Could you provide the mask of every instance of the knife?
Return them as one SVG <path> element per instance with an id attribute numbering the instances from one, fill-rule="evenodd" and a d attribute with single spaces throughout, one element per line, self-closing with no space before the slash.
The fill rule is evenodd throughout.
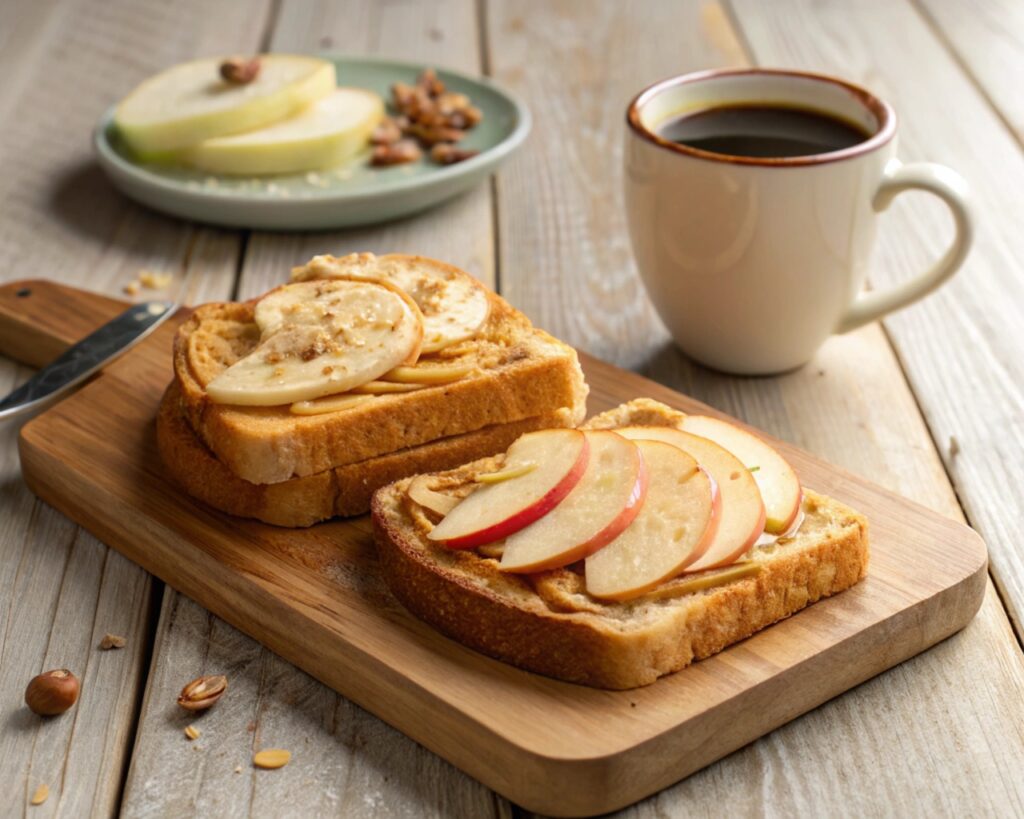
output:
<path id="1" fill-rule="evenodd" d="M 165 320 L 175 312 L 176 302 L 157 300 L 134 305 L 71 347 L 0 401 L 0 420 L 23 414 L 64 393 L 82 382 L 109 362 L 118 357 L 152 332 Z"/>

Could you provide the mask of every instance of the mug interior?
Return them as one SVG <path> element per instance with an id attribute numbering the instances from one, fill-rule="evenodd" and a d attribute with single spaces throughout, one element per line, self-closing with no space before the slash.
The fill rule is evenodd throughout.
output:
<path id="1" fill-rule="evenodd" d="M 805 165 L 845 158 L 872 150 L 891 139 L 895 132 L 895 114 L 888 105 L 864 89 L 841 80 L 823 75 L 772 69 L 740 69 L 702 72 L 671 78 L 655 84 L 639 94 L 628 110 L 629 125 L 642 136 L 668 149 L 706 159 L 761 165 Z M 802 156 L 772 158 L 728 155 L 710 152 L 663 138 L 659 132 L 666 123 L 686 114 L 713 108 L 752 103 L 802 108 L 825 113 L 854 125 L 869 135 L 864 141 L 850 147 L 826 153 Z"/>

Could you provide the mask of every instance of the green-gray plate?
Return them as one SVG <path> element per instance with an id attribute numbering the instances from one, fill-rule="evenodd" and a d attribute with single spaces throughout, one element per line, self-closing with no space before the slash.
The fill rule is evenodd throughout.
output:
<path id="1" fill-rule="evenodd" d="M 370 167 L 368 149 L 342 167 L 303 174 L 257 177 L 212 176 L 189 168 L 136 162 L 120 139 L 113 125 L 113 108 L 102 117 L 93 134 L 96 158 L 115 186 L 128 196 L 157 210 L 183 218 L 225 226 L 271 230 L 317 230 L 371 224 L 406 216 L 430 208 L 479 184 L 527 137 L 531 119 L 526 107 L 489 80 L 439 68 L 437 74 L 451 90 L 466 94 L 483 113 L 483 121 L 468 133 L 459 146 L 480 151 L 477 155 L 454 165 L 440 166 L 425 157 L 417 162 L 385 168 Z M 423 65 L 378 58 L 322 55 L 336 63 L 338 85 L 372 90 L 388 100 L 393 82 L 414 82 Z"/>

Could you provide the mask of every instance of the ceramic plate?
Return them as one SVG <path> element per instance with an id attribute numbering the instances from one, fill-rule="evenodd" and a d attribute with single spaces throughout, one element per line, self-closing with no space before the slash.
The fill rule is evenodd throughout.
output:
<path id="1" fill-rule="evenodd" d="M 224 226 L 276 230 L 312 230 L 364 225 L 402 217 L 429 208 L 482 182 L 525 138 L 531 125 L 527 108 L 490 81 L 439 68 L 437 73 L 451 91 L 465 93 L 483 113 L 483 121 L 468 133 L 459 146 L 481 151 L 477 156 L 452 166 L 440 166 L 425 158 L 407 165 L 379 168 L 368 166 L 369 148 L 342 167 L 312 173 L 266 177 L 226 177 L 183 168 L 134 161 L 112 126 L 113 108 L 104 115 L 94 132 L 94 148 L 99 162 L 116 187 L 131 198 L 160 211 L 180 217 Z M 336 64 L 339 85 L 370 89 L 388 101 L 392 82 L 413 83 L 424 65 L 375 58 L 322 55 Z"/>

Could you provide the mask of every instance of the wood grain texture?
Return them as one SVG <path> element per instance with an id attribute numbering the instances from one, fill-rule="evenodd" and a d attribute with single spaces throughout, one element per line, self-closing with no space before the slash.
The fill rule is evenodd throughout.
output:
<path id="1" fill-rule="evenodd" d="M 564 2 L 489 6 L 491 58 L 496 78 L 528 97 L 537 121 L 534 137 L 499 180 L 497 205 L 502 220 L 500 264 L 504 293 L 552 332 L 575 344 L 625 364 L 950 516 L 960 516 L 959 506 L 916 403 L 883 332 L 876 326 L 827 341 L 813 362 L 796 373 L 773 379 L 730 378 L 693 365 L 669 344 L 637 281 L 619 205 L 621 118 L 628 97 L 646 83 L 674 73 L 747 61 L 731 20 L 773 19 L 781 40 L 791 12 L 756 2 L 734 10 L 712 3 L 675 3 L 632 16 L 626 8 Z M 824 809 L 843 815 L 920 815 L 974 811 L 979 801 L 995 813 L 1009 813 L 1022 803 L 1021 787 L 1012 774 L 1024 760 L 1021 722 L 991 704 L 1019 699 L 1024 685 L 1024 665 L 998 598 L 990 588 L 981 612 L 965 633 L 833 701 L 631 810 L 628 814 L 716 816 L 726 804 L 739 815 L 787 816 Z M 842 12 L 835 6 L 833 29 L 822 48 L 847 57 Z M 871 49 L 857 56 L 860 79 L 877 78 Z M 779 52 L 765 59 L 775 64 L 793 63 Z M 640 63 L 651 67 L 620 84 Z M 921 78 L 916 87 L 928 96 L 929 80 Z M 877 714 L 885 714 L 889 729 L 878 728 Z M 891 44 L 887 52 L 914 53 Z M 884 767 L 865 762 L 885 758 Z M 965 748 L 985 749 L 973 756 Z"/>
<path id="2" fill-rule="evenodd" d="M 168 5 L 151 0 L 133 1 L 60 0 L 62 2 L 0 3 L 0 116 L 0 191 L 4 204 L 0 228 L 0 281 L 42 276 L 114 295 L 143 268 L 172 272 L 178 280 L 189 269 L 196 269 L 194 298 L 231 291 L 239 244 L 233 235 L 196 228 L 148 213 L 116 194 L 91 161 L 89 135 L 101 112 L 140 80 L 166 65 L 214 48 L 249 49 L 258 41 L 264 4 L 207 4 L 194 0 Z M 147 574 L 32 497 L 20 480 L 14 448 L 16 427 L 8 423 L 0 433 L 0 747 L 5 763 L 0 774 L 0 815 L 110 816 L 117 809 L 131 747 L 149 646 L 152 581 Z M 54 720 L 37 720 L 22 705 L 22 693 L 31 675 L 65 663 L 82 678 L 82 697 L 73 712 Z M 53 356 L 58 346 L 36 346 L 30 333 L 11 351 L 35 365 Z M 121 651 L 99 652 L 95 647 L 107 631 L 123 634 L 129 642 Z M 2 392 L 29 373 L 3 361 L 0 370 Z M 50 785 L 50 795 L 43 807 L 27 808 L 28 799 L 40 781 Z"/>
<path id="3" fill-rule="evenodd" d="M 213 616 L 191 600 L 167 588 L 132 770 L 125 792 L 124 813 L 130 816 L 212 812 L 224 816 L 343 814 L 347 816 L 485 816 L 510 814 L 508 803 L 454 767 Z M 286 2 L 281 5 L 270 43 L 271 50 L 300 52 L 336 48 L 347 53 L 383 54 L 478 73 L 481 68 L 475 4 L 470 0 L 394 4 L 367 2 Z M 494 284 L 494 247 L 489 186 L 484 186 L 422 216 L 378 227 L 328 233 L 284 235 L 254 232 L 249 238 L 238 289 L 239 298 L 251 297 L 286 280 L 292 267 L 319 253 L 408 252 L 429 255 L 457 264 L 489 284 Z M 204 732 L 193 753 L 182 754 L 184 739 L 173 701 L 184 682 L 214 667 L 225 668 L 232 682 L 232 696 L 195 724 Z M 249 764 L 254 747 L 281 746 L 294 752 L 292 764 L 276 772 L 257 771 Z"/>
<path id="4" fill-rule="evenodd" d="M 631 97 L 648 84 L 677 72 L 737 64 L 741 57 L 720 6 L 716 3 L 654 2 L 644 4 L 642 13 L 628 3 L 532 2 L 489 4 L 487 33 L 493 76 L 530 104 L 535 128 L 523 149 L 512 157 L 497 182 L 502 295 L 543 327 L 594 356 L 625 366 L 635 366 L 666 336 L 636 276 L 621 198 L 622 140 L 625 110 Z"/>
<path id="5" fill-rule="evenodd" d="M 595 691 L 527 674 L 450 642 L 407 614 L 382 587 L 365 518 L 333 522 L 303 530 L 284 530 L 225 516 L 202 507 L 167 484 L 154 451 L 152 417 L 164 385 L 172 328 L 167 325 L 105 370 L 97 380 L 24 427 L 20 449 L 27 482 L 36 491 L 130 557 L 278 652 L 503 794 L 528 806 L 569 816 L 622 806 L 662 787 L 961 628 L 974 615 L 985 587 L 985 551 L 971 531 L 779 443 L 805 482 L 866 512 L 872 525 L 872 568 L 867 581 L 683 672 L 630 692 Z M 644 379 L 589 358 L 584 361 L 596 411 L 643 393 L 693 412 L 708 409 Z M 139 751 L 128 784 L 139 796 L 125 803 L 151 807 L 155 800 L 141 762 L 154 756 Z M 180 682 L 154 705 L 155 685 L 148 690 L 144 721 L 165 710 Z M 272 674 L 270 686 L 242 702 L 273 701 L 287 685 Z M 308 768 L 289 768 L 296 783 L 318 765 L 312 758 Z M 233 785 L 247 795 L 264 780 L 258 771 L 250 784 Z M 191 770 L 178 753 L 158 755 L 163 770 L 171 756 Z M 222 780 L 214 780 L 216 798 L 227 798 Z M 189 806 L 174 799 L 167 807 L 172 813 Z M 165 661 L 176 676 L 181 666 Z M 229 758 L 240 753 L 231 741 Z M 156 733 L 143 730 L 141 743 Z"/>
<path id="6" fill-rule="evenodd" d="M 985 537 L 991 552 L 993 577 L 1019 635 L 1024 635 L 1024 557 L 1018 545 L 1024 540 L 1024 496 L 1005 489 L 1018 483 L 1024 464 L 1024 302 L 1024 238 L 1016 216 L 1024 183 L 1024 152 L 917 12 L 908 4 L 868 1 L 859 4 L 796 2 L 774 4 L 768 14 L 757 4 L 740 0 L 735 7 L 746 37 L 759 61 L 832 71 L 873 88 L 893 105 L 901 117 L 899 154 L 906 160 L 928 160 L 949 163 L 971 183 L 979 228 L 973 250 L 960 274 L 931 297 L 886 319 L 885 325 L 969 520 Z M 923 268 L 951 234 L 948 218 L 931 196 L 904 196 L 882 219 L 879 252 L 869 274 L 874 287 L 885 287 Z"/>
<path id="7" fill-rule="evenodd" d="M 1020 141 L 1024 141 L 1024 101 L 1020 93 L 1020 78 L 1024 73 L 1024 5 L 1012 0 L 988 0 L 982 3 L 965 3 L 948 0 L 915 0 L 917 7 L 932 24 L 938 35 L 952 50 L 961 65 L 974 80 Z"/>

